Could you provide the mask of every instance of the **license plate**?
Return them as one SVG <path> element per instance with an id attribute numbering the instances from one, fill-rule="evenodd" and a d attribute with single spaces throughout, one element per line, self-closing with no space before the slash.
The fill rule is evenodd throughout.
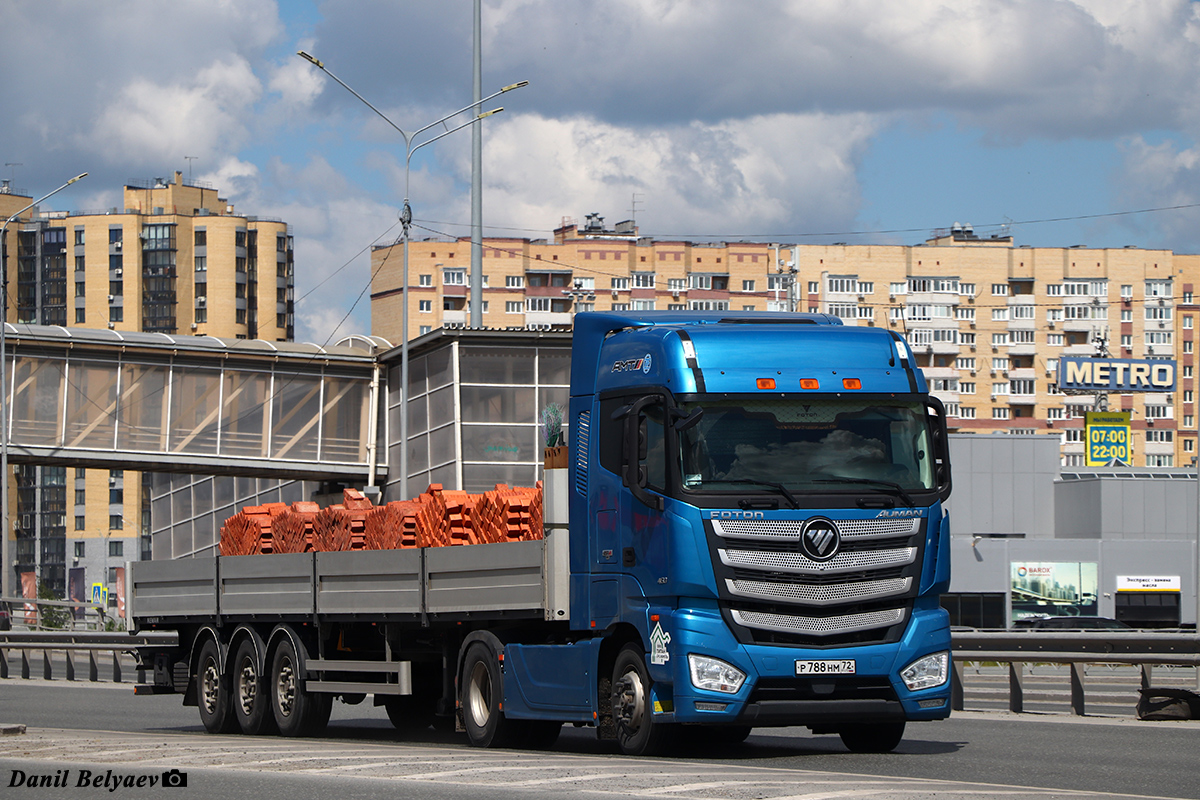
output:
<path id="1" fill-rule="evenodd" d="M 795 665 L 795 675 L 831 675 L 856 674 L 856 660 L 849 659 L 847 660 L 796 660 Z"/>

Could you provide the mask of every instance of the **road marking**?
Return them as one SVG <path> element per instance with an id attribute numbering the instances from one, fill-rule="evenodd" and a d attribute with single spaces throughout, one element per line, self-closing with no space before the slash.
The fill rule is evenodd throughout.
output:
<path id="1" fill-rule="evenodd" d="M 764 767 L 751 764 L 706 763 L 603 755 L 473 750 L 455 746 L 293 739 L 258 740 L 248 737 L 172 734 L 164 738 L 146 734 L 39 730 L 0 740 L 0 760 L 60 767 L 77 763 L 153 769 L 167 767 L 196 771 L 195 782 L 210 770 L 343 776 L 397 783 L 419 783 L 452 786 L 523 788 L 534 792 L 561 794 L 567 784 L 586 784 L 586 791 L 614 797 L 641 797 L 672 800 L 834 800 L 845 797 L 867 797 L 879 800 L 906 800 L 923 797 L 974 799 L 984 797 L 1041 800 L 1052 797 L 1132 797 L 1094 792 Z M 296 768 L 307 761 L 312 766 Z"/>

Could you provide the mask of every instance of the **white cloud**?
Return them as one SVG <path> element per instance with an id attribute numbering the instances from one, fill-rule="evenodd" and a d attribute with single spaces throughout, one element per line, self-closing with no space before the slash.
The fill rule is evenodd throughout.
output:
<path id="1" fill-rule="evenodd" d="M 1170 140 L 1152 145 L 1139 135 L 1122 142 L 1124 162 L 1116 184 L 1121 187 L 1121 203 L 1127 208 L 1162 208 L 1200 203 L 1200 147 L 1185 148 Z M 1200 251 L 1200 208 L 1187 208 L 1121 220 L 1121 224 L 1134 229 L 1151 229 L 1157 245 L 1190 252 Z"/>
<path id="2" fill-rule="evenodd" d="M 563 213 L 630 208 L 632 193 L 639 193 L 639 226 L 646 232 L 659 235 L 744 231 L 749 235 L 793 230 L 801 219 L 806 226 L 847 225 L 856 215 L 859 199 L 855 167 L 865 145 L 880 123 L 868 115 L 778 115 L 650 130 L 611 125 L 587 118 L 549 119 L 534 115 L 517 115 L 490 128 L 485 138 L 486 223 L 499 226 L 556 225 Z"/>

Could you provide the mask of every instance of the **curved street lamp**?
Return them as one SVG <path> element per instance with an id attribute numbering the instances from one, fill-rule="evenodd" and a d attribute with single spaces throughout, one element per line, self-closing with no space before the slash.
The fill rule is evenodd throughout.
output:
<path id="1" fill-rule="evenodd" d="M 0 596 L 11 596 L 13 573 L 12 556 L 9 541 L 10 532 L 8 503 L 8 443 L 9 435 L 8 410 L 9 404 L 7 380 L 6 341 L 8 307 L 7 286 L 7 259 L 6 236 L 8 226 L 24 213 L 74 183 L 89 175 L 86 171 L 72 178 L 62 185 L 9 216 L 0 227 L 0 317 L 0 406 L 0 522 L 3 526 L 0 539 Z"/>
<path id="2" fill-rule="evenodd" d="M 400 454 L 401 492 L 403 498 L 408 499 L 408 406 L 409 338 L 408 324 L 409 302 L 409 244 L 412 213 L 409 201 L 410 169 L 412 156 L 418 150 L 483 119 L 503 111 L 503 107 L 476 114 L 466 121 L 414 145 L 417 136 L 502 94 L 528 85 L 529 81 L 521 81 L 506 86 L 494 93 L 411 132 L 406 132 L 352 88 L 330 71 L 324 63 L 305 51 L 298 51 L 297 55 L 317 67 L 356 97 L 402 136 L 406 146 L 404 199 L 400 217 L 403 241 L 402 292 L 401 395 L 403 399 L 403 412 L 400 416 L 402 445 Z M 369 485 L 375 485 L 375 474 L 370 474 Z"/>

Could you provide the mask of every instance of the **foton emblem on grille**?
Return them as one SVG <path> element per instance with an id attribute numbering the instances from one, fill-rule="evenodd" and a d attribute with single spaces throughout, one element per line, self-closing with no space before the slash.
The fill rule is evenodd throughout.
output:
<path id="1" fill-rule="evenodd" d="M 840 533 L 832 521 L 824 518 L 815 518 L 807 521 L 804 526 L 801 536 L 801 546 L 804 554 L 814 561 L 821 562 L 827 561 L 836 556 L 840 546 Z"/>

